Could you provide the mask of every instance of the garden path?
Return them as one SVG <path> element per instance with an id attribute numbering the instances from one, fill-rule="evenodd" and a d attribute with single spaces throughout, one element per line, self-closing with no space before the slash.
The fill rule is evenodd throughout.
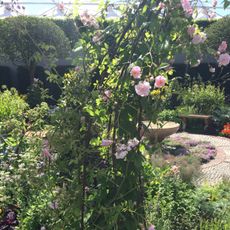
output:
<path id="1" fill-rule="evenodd" d="M 201 175 L 196 182 L 199 184 L 207 183 L 212 185 L 217 183 L 221 181 L 226 178 L 230 180 L 230 139 L 222 137 L 211 136 L 209 135 L 192 134 L 184 132 L 183 133 L 179 133 L 175 134 L 178 135 L 182 137 L 187 137 L 194 140 L 201 141 L 205 141 L 209 142 L 216 147 L 217 151 L 217 154 L 214 160 L 213 160 L 208 163 L 201 166 L 201 171 L 202 171 Z"/>

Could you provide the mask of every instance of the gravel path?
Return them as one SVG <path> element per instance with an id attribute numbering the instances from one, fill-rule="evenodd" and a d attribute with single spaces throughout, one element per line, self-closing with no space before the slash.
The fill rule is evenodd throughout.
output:
<path id="1" fill-rule="evenodd" d="M 215 159 L 206 164 L 202 165 L 201 168 L 202 173 L 198 180 L 197 181 L 198 184 L 206 183 L 211 184 L 215 184 L 221 181 L 225 178 L 230 180 L 230 139 L 222 137 L 218 137 L 206 135 L 195 134 L 191 134 L 183 132 L 184 133 L 179 133 L 175 134 L 175 135 L 183 137 L 187 137 L 198 141 L 205 141 L 209 142 L 216 147 L 217 151 L 217 155 L 216 155 Z"/>

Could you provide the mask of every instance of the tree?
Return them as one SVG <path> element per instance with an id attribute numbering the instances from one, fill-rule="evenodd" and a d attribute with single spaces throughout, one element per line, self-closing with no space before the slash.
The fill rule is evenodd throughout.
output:
<path id="1" fill-rule="evenodd" d="M 39 62 L 43 60 L 46 62 L 53 63 L 58 58 L 62 58 L 66 56 L 70 50 L 70 43 L 68 39 L 65 35 L 63 31 L 53 22 L 49 19 L 40 18 L 32 17 L 20 16 L 18 17 L 13 17 L 5 19 L 0 24 L 0 32 L 1 36 L 0 49 L 4 56 L 4 58 L 7 58 L 13 62 L 23 62 L 28 70 L 31 84 L 34 82 L 34 75 L 36 66 Z"/>

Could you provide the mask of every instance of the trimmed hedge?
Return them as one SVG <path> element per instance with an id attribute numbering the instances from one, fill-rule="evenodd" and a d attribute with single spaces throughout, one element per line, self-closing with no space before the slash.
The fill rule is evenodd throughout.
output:
<path id="1" fill-rule="evenodd" d="M 207 42 L 208 47 L 209 47 L 214 50 L 217 50 L 220 44 L 223 40 L 226 41 L 229 46 L 230 46 L 230 16 L 226 17 L 224 17 L 220 19 L 214 23 L 209 26 L 206 30 L 207 36 L 208 37 Z M 228 48 L 229 50 L 229 47 Z"/>
<path id="2" fill-rule="evenodd" d="M 79 35 L 78 30 L 76 24 L 76 20 L 74 19 L 69 18 L 65 19 L 51 19 L 52 21 L 62 29 L 67 37 L 70 41 L 70 42 L 72 49 L 78 40 L 79 38 Z"/>

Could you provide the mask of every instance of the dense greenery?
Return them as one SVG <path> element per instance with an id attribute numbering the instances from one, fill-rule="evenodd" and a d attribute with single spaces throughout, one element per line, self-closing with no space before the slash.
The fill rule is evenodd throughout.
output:
<path id="1" fill-rule="evenodd" d="M 213 115 L 215 112 L 217 110 L 224 106 L 225 100 L 224 92 L 218 87 L 213 86 L 215 85 L 208 84 L 206 85 L 202 83 L 197 83 L 199 84 L 194 84 L 190 87 L 184 89 L 181 94 L 182 104 L 179 110 L 180 113 L 195 113 L 200 114 Z"/>
<path id="2" fill-rule="evenodd" d="M 64 19 L 53 19 L 53 22 L 61 28 L 65 33 L 65 34 L 69 40 L 71 44 L 72 48 L 73 48 L 76 43 L 79 39 L 79 34 L 78 29 L 76 23 L 77 18 L 75 20 L 71 18 L 68 18 Z"/>
<path id="3" fill-rule="evenodd" d="M 1 55 L 4 55 L 4 58 L 16 62 L 20 62 L 25 64 L 29 72 L 30 78 L 30 82 L 33 83 L 34 79 L 34 74 L 35 68 L 38 63 L 43 60 L 49 65 L 54 64 L 56 58 L 66 57 L 70 49 L 69 41 L 62 30 L 55 23 L 48 19 L 42 18 L 31 17 L 21 16 L 16 17 L 8 18 L 0 21 L 0 35 L 1 33 L 0 45 Z"/>
<path id="4" fill-rule="evenodd" d="M 206 31 L 208 38 L 207 44 L 210 49 L 217 50 L 220 44 L 223 40 L 230 44 L 230 27 L 229 29 L 230 21 L 230 17 L 224 17 L 211 24 L 206 30 Z"/>
<path id="5" fill-rule="evenodd" d="M 76 68 L 60 78 L 54 71 L 47 71 L 50 82 L 55 83 L 62 89 L 61 97 L 57 102 L 56 107 L 51 109 L 43 102 L 35 107 L 36 102 L 33 109 L 21 110 L 20 120 L 15 112 L 10 116 L 3 115 L 5 120 L 0 122 L 1 129 L 0 156 L 0 204 L 2 219 L 0 226 L 19 225 L 18 229 L 26 230 L 63 229 L 103 229 L 110 230 L 153 229 L 153 225 L 162 230 L 199 229 L 203 223 L 212 225 L 216 221 L 228 224 L 224 217 L 214 215 L 218 209 L 215 204 L 202 197 L 202 192 L 193 185 L 191 181 L 185 182 L 179 168 L 171 166 L 161 169 L 152 164 L 151 159 L 163 148 L 159 143 L 152 145 L 144 136 L 147 126 L 143 126 L 143 119 L 154 123 L 162 118 L 173 119 L 175 114 L 165 110 L 170 93 L 168 79 L 174 72 L 172 65 L 175 54 L 184 51 L 188 63 L 194 64 L 201 55 L 202 44 L 206 42 L 206 35 L 194 24 L 191 14 L 193 10 L 188 2 L 183 3 L 178 0 L 168 1 L 163 4 L 156 0 L 144 0 L 130 5 L 122 10 L 123 16 L 118 20 L 107 22 L 104 9 L 98 20 L 86 12 L 80 15 L 81 23 L 79 27 L 80 38 L 75 50 L 79 54 L 74 61 Z M 197 86 L 196 91 L 201 91 L 200 98 L 193 101 L 200 112 L 200 103 L 207 102 L 206 87 L 203 91 Z M 40 44 L 36 39 L 36 46 L 31 41 L 29 45 L 35 48 L 40 47 L 49 54 L 56 46 Z M 226 195 L 222 201 L 223 192 L 217 198 L 219 202 L 229 202 L 229 188 L 224 186 L 217 191 L 226 190 Z M 35 99 L 43 100 L 41 92 L 36 90 L 35 84 L 31 95 L 40 95 Z M 220 96 L 218 103 L 223 103 L 222 91 L 216 88 L 214 92 Z M 30 36 L 29 30 L 22 30 L 18 39 L 22 42 L 21 35 Z M 228 206 L 221 205 L 221 213 L 228 213 Z M 211 86 L 207 86 L 209 97 L 214 98 Z M 9 111 L 15 111 L 15 105 L 10 103 Z M 192 34 L 187 32 L 192 27 L 197 32 Z M 12 206 L 18 210 L 7 213 Z M 62 31 L 54 40 L 64 36 Z M 207 196 L 213 192 L 204 190 Z M 45 38 L 50 36 L 41 33 Z M 14 94 L 5 97 L 13 98 Z M 33 52 L 30 57 L 37 56 Z M 17 211 L 18 217 L 14 216 Z M 57 26 L 51 28 L 56 30 Z"/>

